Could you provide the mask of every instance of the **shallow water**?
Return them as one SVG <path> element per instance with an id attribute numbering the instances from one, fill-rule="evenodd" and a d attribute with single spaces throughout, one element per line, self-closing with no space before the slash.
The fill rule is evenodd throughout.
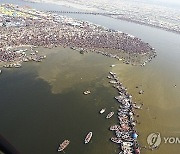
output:
<path id="1" fill-rule="evenodd" d="M 17 148 L 26 153 L 55 153 L 59 142 L 61 142 L 66 138 L 72 140 L 71 145 L 67 148 L 66 153 L 84 153 L 88 154 L 111 153 L 118 148 L 116 145 L 112 144 L 108 140 L 113 134 L 107 130 L 110 125 L 116 122 L 115 116 L 110 122 L 104 119 L 105 115 L 101 116 L 97 112 L 105 106 L 110 110 L 117 105 L 112 98 L 117 93 L 110 86 L 106 78 L 107 74 L 110 69 L 109 65 L 116 63 L 116 65 L 113 69 L 118 75 L 123 83 L 133 95 L 135 101 L 144 103 L 143 109 L 137 112 L 141 115 L 138 119 L 141 124 L 137 125 L 140 144 L 143 146 L 147 145 L 146 140 L 147 136 L 152 132 L 160 132 L 162 137 L 180 137 L 180 124 L 178 121 L 180 105 L 179 103 L 180 97 L 180 45 L 180 35 L 154 28 L 100 16 L 82 15 L 70 15 L 70 16 L 89 21 L 114 29 L 132 34 L 151 44 L 157 51 L 158 56 L 144 67 L 135 67 L 123 64 L 121 62 L 95 54 L 88 54 L 82 55 L 68 49 L 62 50 L 56 49 L 48 56 L 47 60 L 40 64 L 34 63 L 24 65 L 22 69 L 6 71 L 0 77 L 0 86 L 1 99 L 0 108 L 1 112 L 0 121 L 3 125 L 0 129 L 1 134 L 5 135 Z M 159 149 L 152 151 L 146 150 L 142 150 L 142 154 L 147 154 L 151 153 L 160 154 L 179 153 L 180 149 L 179 144 L 169 144 L 161 143 Z M 92 143 L 88 145 L 83 145 L 83 140 L 86 134 L 91 129 L 94 133 Z M 81 93 L 88 88 L 93 92 L 90 96 L 85 96 Z M 62 9 L 67 10 L 70 8 L 48 5 L 52 9 Z M 40 4 L 31 4 L 32 7 L 40 8 Z M 137 94 L 142 89 L 146 92 L 142 95 Z M 174 87 L 175 83 L 178 87 Z M 47 6 L 42 9 L 46 9 Z M 139 86 L 139 88 L 134 87 Z"/>

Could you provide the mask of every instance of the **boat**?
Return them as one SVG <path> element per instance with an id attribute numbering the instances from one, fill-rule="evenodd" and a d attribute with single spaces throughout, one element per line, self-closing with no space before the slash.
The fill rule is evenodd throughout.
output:
<path id="1" fill-rule="evenodd" d="M 107 76 L 108 79 L 112 79 L 112 77 L 111 76 Z"/>
<path id="2" fill-rule="evenodd" d="M 0 75 L 2 72 L 2 70 L 0 70 Z"/>
<path id="3" fill-rule="evenodd" d="M 109 82 L 109 83 L 114 84 L 118 83 L 117 82 L 113 80 L 112 80 L 110 81 Z"/>
<path id="4" fill-rule="evenodd" d="M 121 129 L 120 125 L 114 125 L 110 127 L 111 132 L 112 131 L 116 130 L 120 130 Z"/>
<path id="5" fill-rule="evenodd" d="M 134 139 L 130 138 L 123 138 L 122 137 L 123 141 L 128 142 L 134 142 Z"/>
<path id="6" fill-rule="evenodd" d="M 112 75 L 112 76 L 116 75 L 116 73 L 110 72 L 108 73 Z"/>
<path id="7" fill-rule="evenodd" d="M 63 143 L 60 144 L 58 149 L 58 153 L 59 152 L 63 151 L 69 144 L 71 142 L 68 140 L 64 140 Z"/>
<path id="8" fill-rule="evenodd" d="M 130 148 L 132 147 L 122 145 L 121 148 L 122 149 L 124 153 L 133 154 L 133 148 Z"/>
<path id="9" fill-rule="evenodd" d="M 133 107 L 136 109 L 143 109 L 141 107 L 142 105 L 133 104 Z"/>
<path id="10" fill-rule="evenodd" d="M 116 130 L 115 133 L 116 137 L 120 138 L 122 135 L 122 131 L 120 130 Z"/>
<path id="11" fill-rule="evenodd" d="M 85 144 L 89 143 L 91 139 L 93 134 L 91 133 L 93 132 L 89 132 L 86 137 L 85 140 Z"/>
<path id="12" fill-rule="evenodd" d="M 104 108 L 100 110 L 100 114 L 103 114 L 105 112 L 106 108 Z"/>
<path id="13" fill-rule="evenodd" d="M 129 146 L 129 147 L 133 146 L 133 142 L 123 142 L 124 147 L 125 146 Z"/>
<path id="14" fill-rule="evenodd" d="M 87 95 L 91 93 L 88 89 L 87 91 L 84 91 L 83 94 Z"/>
<path id="15" fill-rule="evenodd" d="M 143 94 L 144 92 L 145 91 L 141 90 L 140 89 L 139 94 Z"/>
<path id="16" fill-rule="evenodd" d="M 111 67 L 115 67 L 115 65 L 111 65 Z"/>
<path id="17" fill-rule="evenodd" d="M 119 143 L 117 144 L 122 143 L 122 140 L 119 138 L 115 137 L 111 137 L 111 141 L 115 143 Z"/>
<path id="18" fill-rule="evenodd" d="M 21 67 L 21 64 L 20 63 L 16 63 L 15 65 L 14 63 L 14 67 L 17 68 Z"/>
<path id="19" fill-rule="evenodd" d="M 110 112 L 106 117 L 107 119 L 111 118 L 114 114 L 114 112 Z"/>

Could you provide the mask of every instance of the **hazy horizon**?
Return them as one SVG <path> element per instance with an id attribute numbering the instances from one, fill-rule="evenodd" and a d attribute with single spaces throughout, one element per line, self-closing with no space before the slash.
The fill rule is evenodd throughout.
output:
<path id="1" fill-rule="evenodd" d="M 157 5 L 169 7 L 173 8 L 180 9 L 180 0 L 126 0 L 127 3 L 127 1 L 134 2 L 144 3 Z M 65 1 L 69 2 L 69 0 L 49 0 L 50 2 L 53 1 L 51 2 L 60 1 Z M 43 0 L 26 0 L 29 1 L 39 1 L 43 2 Z M 123 0 L 113 0 L 116 1 L 125 1 Z M 112 3 L 112 0 L 109 0 L 110 3 Z M 78 0 L 73 1 L 75 2 Z M 86 0 L 85 0 L 86 2 L 88 1 Z"/>
<path id="2" fill-rule="evenodd" d="M 161 5 L 168 7 L 169 6 L 170 7 L 174 7 L 180 9 L 180 1 L 178 0 L 129 0 L 131 1 L 135 1 L 139 2 L 137 1 L 142 2 L 151 3 Z"/>

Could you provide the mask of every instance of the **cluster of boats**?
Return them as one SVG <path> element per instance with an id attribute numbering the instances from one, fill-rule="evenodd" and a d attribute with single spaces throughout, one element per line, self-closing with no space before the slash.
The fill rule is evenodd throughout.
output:
<path id="1" fill-rule="evenodd" d="M 110 119 L 114 114 L 114 112 L 111 112 L 107 114 L 106 119 Z M 102 114 L 106 111 L 106 108 L 104 108 L 100 110 L 99 113 Z"/>
<path id="2" fill-rule="evenodd" d="M 107 77 L 112 80 L 111 81 L 110 83 L 112 83 L 114 88 L 116 88 L 118 91 L 119 95 L 114 98 L 119 102 L 119 107 L 117 115 L 118 119 L 118 124 L 116 125 L 111 126 L 109 130 L 114 131 L 116 137 L 112 137 L 111 140 L 113 142 L 120 145 L 120 153 L 118 154 L 138 154 L 140 153 L 140 149 L 137 140 L 138 135 L 135 129 L 136 123 L 137 122 L 134 118 L 135 113 L 134 109 L 140 109 L 141 107 L 132 101 L 132 96 L 128 93 L 126 88 L 122 86 L 122 84 L 118 79 L 118 78 L 115 73 L 111 72 L 109 73 L 111 74 Z"/>
<path id="3" fill-rule="evenodd" d="M 4 49 L 0 49 L 0 63 L 4 65 L 2 66 L 5 68 L 19 68 L 21 67 L 23 62 L 35 61 L 36 62 L 42 62 L 42 60 L 46 58 L 46 55 L 38 55 L 38 51 L 34 51 L 33 47 L 31 45 L 30 49 L 31 53 L 29 54 L 27 53 L 29 53 L 28 49 L 20 49 L 12 48 Z"/>
<path id="4" fill-rule="evenodd" d="M 115 96 L 115 98 L 119 104 L 118 113 L 117 111 L 118 124 L 111 126 L 109 130 L 114 131 L 115 137 L 111 137 L 111 141 L 119 145 L 120 145 L 120 150 L 119 154 L 140 154 L 140 148 L 138 143 L 137 140 L 138 135 L 136 130 L 135 129 L 136 124 L 137 122 L 134 118 L 135 113 L 135 109 L 141 109 L 142 105 L 138 105 L 134 102 L 132 100 L 132 96 L 127 92 L 127 88 L 123 87 L 122 83 L 119 80 L 115 73 L 111 72 L 110 71 L 108 78 L 109 79 L 111 79 L 110 83 L 114 85 L 112 86 L 117 89 L 119 94 L 118 96 Z M 69 140 L 65 140 L 64 142 L 59 145 L 58 151 L 62 151 L 68 146 L 70 142 Z M 90 131 L 86 136 L 84 141 L 85 145 L 89 143 L 93 135 L 94 134 Z M 114 114 L 113 110 L 106 115 L 107 119 L 111 118 Z M 106 110 L 106 108 L 102 108 L 98 113 L 103 114 Z M 84 95 L 90 94 L 90 90 L 84 91 Z"/>

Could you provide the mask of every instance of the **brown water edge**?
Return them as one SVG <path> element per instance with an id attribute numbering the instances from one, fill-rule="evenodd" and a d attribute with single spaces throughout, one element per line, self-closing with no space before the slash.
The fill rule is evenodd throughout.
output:
<path id="1" fill-rule="evenodd" d="M 143 63 L 148 61 L 149 58 L 153 58 L 152 59 L 156 56 L 156 52 L 154 51 L 142 53 L 140 53 L 142 54 L 133 52 L 131 53 L 132 52 L 128 52 L 126 51 L 113 49 L 99 48 L 97 49 L 96 47 L 96 51 L 101 51 L 105 53 L 109 53 L 115 55 L 116 55 L 120 58 L 117 59 L 121 61 L 121 59 L 123 63 L 130 64 L 134 66 L 143 64 Z"/>
<path id="2" fill-rule="evenodd" d="M 178 122 L 178 118 L 180 115 L 179 109 L 180 107 L 179 99 L 180 101 L 180 86 L 175 87 L 173 85 L 180 85 L 179 74 L 174 68 L 169 69 L 169 65 L 165 64 L 165 66 L 159 66 L 156 60 L 154 62 L 150 63 L 145 67 L 135 67 L 128 65 L 122 64 L 118 64 L 113 68 L 113 72 L 116 72 L 123 84 L 133 96 L 134 101 L 144 104 L 143 109 L 138 111 L 139 116 L 138 120 L 141 124 L 137 125 L 137 129 L 139 136 L 139 142 L 141 146 L 148 146 L 146 140 L 148 135 L 153 132 L 160 132 L 163 141 L 163 137 L 180 137 L 180 123 Z M 148 154 L 152 153 L 157 154 L 166 154 L 173 153 L 177 154 L 180 150 L 180 146 L 177 144 L 166 144 L 162 142 L 160 146 L 157 150 L 150 151 L 152 150 L 146 150 L 142 149 L 142 154 Z M 141 90 L 144 90 L 144 94 L 140 95 L 138 92 Z M 138 86 L 138 88 L 135 87 Z"/>
<path id="3" fill-rule="evenodd" d="M 76 49 L 72 49 L 82 54 L 97 51 L 101 51 L 103 53 L 97 53 L 100 54 L 104 53 L 106 54 L 110 54 L 115 55 L 119 58 L 115 58 L 117 59 L 123 62 L 123 63 L 130 64 L 134 66 L 141 65 L 147 62 L 149 58 L 153 58 L 156 55 L 155 52 L 151 51 L 152 52 L 142 54 L 136 53 L 132 53 L 121 50 L 112 49 L 102 48 L 98 48 L 83 50 L 77 48 L 77 51 Z M 39 51 L 40 49 L 40 52 L 38 52 L 38 55 L 44 56 L 44 54 L 49 54 L 52 48 L 47 48 L 40 46 L 42 47 L 36 47 L 32 45 L 21 45 L 19 46 L 15 46 L 10 48 L 10 50 L 14 51 L 24 49 L 22 50 L 27 49 L 26 54 L 30 56 L 31 53 L 37 50 Z M 17 63 L 21 63 L 23 65 L 24 62 L 18 61 L 20 60 L 14 60 L 16 61 L 8 62 L 0 62 L 0 68 L 1 68 L 5 65 L 13 64 Z M 71 49 L 68 47 L 59 46 L 57 47 L 52 47 L 56 50 L 53 50 L 53 52 L 57 51 L 59 49 L 64 49 L 62 48 Z M 33 51 L 32 51 L 30 47 L 33 47 Z M 105 55 L 108 57 L 110 56 Z M 33 61 L 28 61 L 31 62 Z M 98 52 L 94 52 L 96 53 Z M 45 51 L 47 52 L 44 52 Z"/>

